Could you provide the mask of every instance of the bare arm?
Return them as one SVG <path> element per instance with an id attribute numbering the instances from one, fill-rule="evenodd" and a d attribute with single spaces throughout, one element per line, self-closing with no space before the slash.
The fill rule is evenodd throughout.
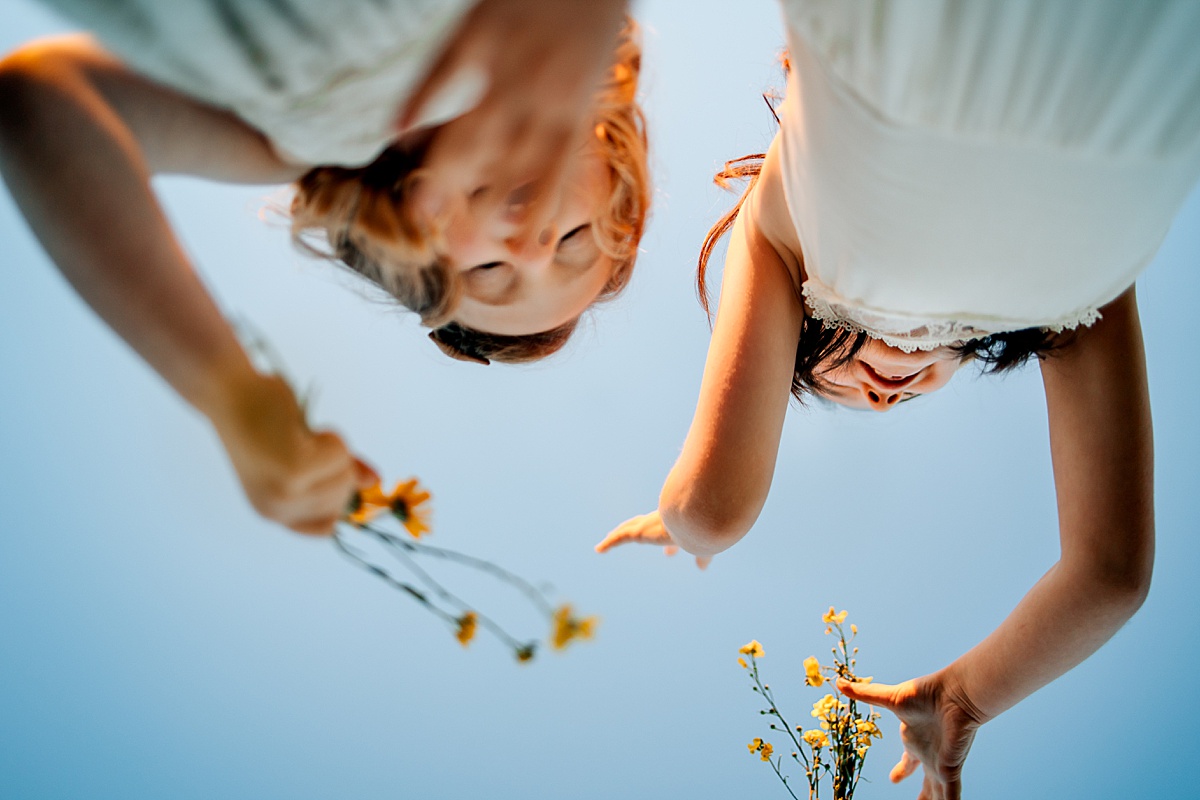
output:
<path id="1" fill-rule="evenodd" d="M 1149 589 L 1154 549 L 1152 430 L 1144 354 L 1133 288 L 1104 309 L 1104 318 L 1065 349 L 1042 362 L 1059 517 L 1061 557 L 992 634 L 941 672 L 897 686 L 872 686 L 853 691 L 854 696 L 892 708 L 901 718 L 907 753 L 892 777 L 899 779 L 924 762 L 927 786 L 934 781 L 932 796 L 958 797 L 958 777 L 976 728 L 1083 661 L 1112 636 L 1139 608 Z"/>
<path id="2" fill-rule="evenodd" d="M 226 112 L 196 102 L 135 75 L 86 37 L 74 36 L 33 43 L 0 61 L 0 170 L 21 211 L 53 261 L 84 300 L 186 400 L 212 420 L 256 509 L 301 531 L 327 530 L 353 490 L 356 468 L 344 445 L 331 434 L 310 434 L 290 392 L 277 381 L 258 375 L 176 240 L 148 183 L 153 171 L 186 172 L 226 180 L 291 180 L 299 170 L 277 158 L 262 135 Z"/>
<path id="3" fill-rule="evenodd" d="M 760 216 L 768 207 L 763 193 L 776 189 L 764 173 L 735 224 L 729 246 L 718 313 L 706 363 L 697 408 L 681 454 L 662 490 L 659 506 L 661 517 L 672 537 L 687 551 L 705 557 L 729 548 L 747 533 L 758 517 L 771 485 L 786 410 L 789 404 L 795 353 L 804 311 L 797 292 L 798 275 L 783 261 L 776 246 L 763 234 Z"/>

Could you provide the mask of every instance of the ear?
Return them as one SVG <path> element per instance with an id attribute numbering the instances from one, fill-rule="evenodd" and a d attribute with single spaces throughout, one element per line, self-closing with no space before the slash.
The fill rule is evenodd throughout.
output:
<path id="1" fill-rule="evenodd" d="M 448 356 L 457 360 L 476 363 L 483 365 L 489 365 L 490 361 L 485 358 L 467 353 L 455 346 L 443 340 L 437 335 L 437 331 L 431 331 L 428 335 L 441 351 Z"/>

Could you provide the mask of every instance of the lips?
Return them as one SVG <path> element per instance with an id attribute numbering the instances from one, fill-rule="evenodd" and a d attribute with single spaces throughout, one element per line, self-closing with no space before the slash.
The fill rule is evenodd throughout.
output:
<path id="1" fill-rule="evenodd" d="M 869 381 L 882 391 L 891 392 L 903 390 L 914 382 L 922 372 L 923 368 L 914 373 L 907 375 L 888 375 L 882 374 L 865 361 L 860 361 Z"/>

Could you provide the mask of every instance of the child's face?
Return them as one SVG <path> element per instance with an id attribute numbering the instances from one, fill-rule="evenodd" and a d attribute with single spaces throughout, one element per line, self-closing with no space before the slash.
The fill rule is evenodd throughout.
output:
<path id="1" fill-rule="evenodd" d="M 581 152 L 572 165 L 557 205 L 558 209 L 544 229 L 522 237 L 519 209 L 507 209 L 485 216 L 472 206 L 470 197 L 460 198 L 449 215 L 445 236 L 445 254 L 452 268 L 461 274 L 463 290 L 453 321 L 468 328 L 499 335 L 523 335 L 554 329 L 579 316 L 592 303 L 611 277 L 612 259 L 603 253 L 592 233 L 592 221 L 602 213 L 611 189 L 609 169 L 599 156 L 589 149 Z"/>
<path id="2" fill-rule="evenodd" d="M 958 354 L 946 347 L 930 351 L 905 352 L 872 339 L 846 364 L 820 376 L 831 388 L 822 395 L 833 401 L 849 407 L 886 412 L 907 399 L 935 391 L 946 384 L 963 363 Z"/>

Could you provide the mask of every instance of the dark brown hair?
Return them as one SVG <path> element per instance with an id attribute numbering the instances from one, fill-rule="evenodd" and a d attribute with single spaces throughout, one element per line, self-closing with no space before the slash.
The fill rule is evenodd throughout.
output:
<path id="1" fill-rule="evenodd" d="M 388 292 L 405 307 L 419 314 L 438 347 L 452 357 L 485 364 L 493 360 L 513 363 L 537 360 L 561 349 L 577 326 L 577 319 L 551 330 L 520 336 L 495 335 L 451 322 L 461 291 L 461 280 L 438 252 L 439 237 L 420 224 L 409 201 L 420 172 L 425 147 L 389 147 L 372 163 L 362 168 L 316 167 L 297 180 L 290 210 L 293 239 L 302 246 L 330 257 Z M 617 296 L 630 280 L 649 209 L 650 193 L 645 122 L 636 98 L 640 69 L 641 51 L 636 24 L 629 19 L 618 41 L 613 65 L 597 95 L 591 127 L 595 145 L 611 171 L 611 189 L 603 214 L 593 222 L 592 232 L 602 251 L 613 260 L 612 272 L 596 301 Z M 314 233 L 324 239 L 329 250 L 308 243 Z"/>

